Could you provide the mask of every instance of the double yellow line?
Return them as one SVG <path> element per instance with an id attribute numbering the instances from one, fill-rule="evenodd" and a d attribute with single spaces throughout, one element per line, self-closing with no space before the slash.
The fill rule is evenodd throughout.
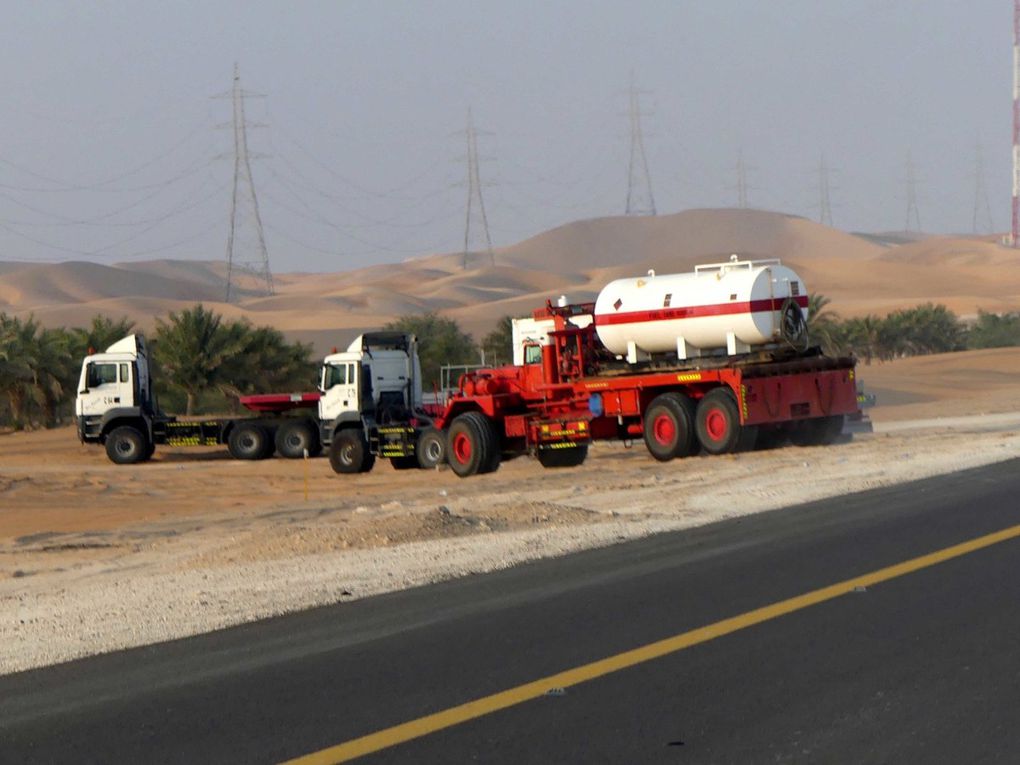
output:
<path id="1" fill-rule="evenodd" d="M 290 760 L 286 765 L 327 765 L 349 761 L 542 696 L 556 689 L 564 689 L 668 655 L 731 633 L 840 597 L 858 588 L 876 585 L 1015 538 L 1020 537 L 1020 524 L 1011 527 L 754 610 L 493 694 Z"/>

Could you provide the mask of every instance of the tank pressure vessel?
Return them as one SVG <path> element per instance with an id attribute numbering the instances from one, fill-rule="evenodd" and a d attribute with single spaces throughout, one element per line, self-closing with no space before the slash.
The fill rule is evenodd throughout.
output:
<path id="1" fill-rule="evenodd" d="M 699 356 L 708 351 L 724 348 L 731 355 L 749 352 L 753 347 L 785 341 L 795 345 L 806 345 L 807 291 L 801 278 L 778 260 L 741 260 L 735 255 L 727 262 L 696 266 L 693 273 L 657 275 L 652 270 L 644 277 L 619 279 L 607 284 L 596 298 L 594 318 L 599 338 L 609 351 L 634 363 L 651 354 L 675 352 L 681 359 Z"/>

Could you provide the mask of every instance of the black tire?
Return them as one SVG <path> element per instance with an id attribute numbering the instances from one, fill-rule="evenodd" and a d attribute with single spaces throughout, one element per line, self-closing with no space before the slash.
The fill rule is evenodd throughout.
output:
<path id="1" fill-rule="evenodd" d="M 305 420 L 294 420 L 282 423 L 276 431 L 275 440 L 276 451 L 283 457 L 290 459 L 299 459 L 304 457 L 306 449 L 310 458 L 321 452 L 318 432 L 312 424 Z"/>
<path id="2" fill-rule="evenodd" d="M 359 428 L 347 428 L 336 433 L 330 446 L 329 457 L 331 466 L 336 473 L 351 474 L 370 471 L 374 465 L 375 456 L 371 454 L 363 433 Z"/>
<path id="3" fill-rule="evenodd" d="M 148 444 L 146 436 L 136 428 L 131 426 L 121 426 L 112 430 L 106 437 L 105 446 L 108 457 L 114 464 L 133 464 L 145 461 L 148 457 Z"/>
<path id="4" fill-rule="evenodd" d="M 391 464 L 395 470 L 403 471 L 404 470 L 416 469 L 419 467 L 417 457 L 412 455 L 413 456 L 397 457 L 390 458 Z"/>
<path id="5" fill-rule="evenodd" d="M 147 441 L 146 448 L 143 457 L 141 461 L 146 462 L 151 459 L 155 452 L 155 444 Z"/>
<path id="6" fill-rule="evenodd" d="M 433 469 L 446 462 L 446 434 L 437 428 L 429 427 L 421 435 L 416 446 L 416 457 L 418 465 L 423 469 Z"/>
<path id="7" fill-rule="evenodd" d="M 694 453 L 697 448 L 697 440 L 694 429 L 695 406 L 688 397 L 676 392 L 669 392 L 660 395 L 653 400 L 645 412 L 643 423 L 644 438 L 647 449 L 657 461 L 667 461 L 680 457 L 687 457 Z"/>
<path id="8" fill-rule="evenodd" d="M 695 427 L 698 440 L 706 452 L 715 455 L 734 452 L 742 445 L 740 418 L 735 396 L 728 387 L 718 387 L 710 391 L 702 398 L 697 407 L 695 419 Z"/>
<path id="9" fill-rule="evenodd" d="M 836 442 L 841 435 L 845 419 L 843 415 L 836 415 L 802 421 L 791 431 L 790 438 L 795 445 L 802 446 L 815 446 L 830 445 Z"/>
<path id="10" fill-rule="evenodd" d="M 588 453 L 588 444 L 583 444 L 567 448 L 553 449 L 545 449 L 537 451 L 537 459 L 544 468 L 562 468 L 575 467 L 584 463 Z"/>
<path id="11" fill-rule="evenodd" d="M 500 453 L 496 437 L 489 420 L 480 412 L 467 412 L 456 417 L 451 424 L 447 436 L 447 460 L 453 471 L 461 477 L 491 472 L 497 468 L 500 460 Z"/>
<path id="12" fill-rule="evenodd" d="M 243 423 L 235 426 L 231 431 L 228 437 L 228 450 L 233 459 L 244 460 L 261 460 L 271 455 L 273 450 L 273 444 L 268 432 L 260 425 L 253 423 Z"/>

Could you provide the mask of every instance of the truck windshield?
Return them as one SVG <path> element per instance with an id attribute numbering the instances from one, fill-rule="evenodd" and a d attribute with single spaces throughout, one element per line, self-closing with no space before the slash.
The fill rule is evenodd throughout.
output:
<path id="1" fill-rule="evenodd" d="M 91 363 L 88 368 L 87 381 L 87 387 L 91 388 L 103 385 L 117 382 L 117 364 L 113 363 Z"/>

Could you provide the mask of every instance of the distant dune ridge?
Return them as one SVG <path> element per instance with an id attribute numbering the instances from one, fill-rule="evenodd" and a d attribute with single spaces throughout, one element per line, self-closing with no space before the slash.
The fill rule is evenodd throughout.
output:
<path id="1" fill-rule="evenodd" d="M 271 297 L 243 296 L 238 305 L 223 304 L 224 263 L 216 261 L 164 260 L 105 265 L 76 261 L 54 264 L 0 262 L 0 310 L 19 315 L 32 313 L 46 325 L 84 325 L 95 313 L 129 317 L 149 329 L 155 317 L 201 302 L 231 317 L 246 316 L 255 323 L 273 325 L 293 338 L 313 342 L 320 353 L 342 344 L 359 331 L 379 326 L 401 314 L 436 310 L 455 319 L 480 338 L 503 314 L 522 315 L 562 293 L 573 301 L 592 300 L 606 281 L 655 269 L 659 274 L 691 270 L 695 264 L 725 260 L 733 253 L 752 258 L 780 258 L 803 276 L 811 292 L 824 293 L 832 300 L 832 309 L 845 317 L 888 311 L 928 301 L 941 302 L 962 316 L 973 316 L 979 308 L 996 312 L 1020 310 L 1020 252 L 997 244 L 992 238 L 927 237 L 914 241 L 905 236 L 849 234 L 799 217 L 756 210 L 704 209 L 654 217 L 610 217 L 572 222 L 496 251 L 495 266 L 479 254 L 463 270 L 461 253 L 434 255 L 331 274 L 284 273 L 274 275 L 277 294 Z"/>

